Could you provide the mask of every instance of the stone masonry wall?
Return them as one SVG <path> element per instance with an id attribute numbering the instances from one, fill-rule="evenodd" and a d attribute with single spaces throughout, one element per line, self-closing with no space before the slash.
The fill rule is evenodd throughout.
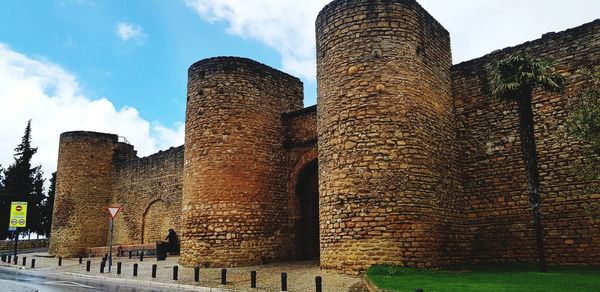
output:
<path id="1" fill-rule="evenodd" d="M 533 99 L 535 119 L 535 131 L 540 170 L 543 222 L 545 233 L 546 255 L 550 263 L 565 264 L 600 264 L 600 195 L 585 192 L 590 182 L 583 181 L 574 167 L 580 159 L 579 142 L 565 135 L 564 130 L 565 122 L 573 105 L 582 89 L 581 80 L 572 73 L 585 66 L 600 65 L 600 20 L 591 23 L 559 33 L 546 34 L 543 38 L 487 55 L 481 58 L 455 65 L 452 70 L 454 99 L 459 128 L 465 191 L 470 206 L 466 209 L 469 222 L 472 247 L 471 253 L 467 260 L 476 262 L 519 261 L 532 262 L 536 260 L 535 240 L 527 195 L 527 188 L 517 126 L 518 118 L 516 105 L 499 101 L 489 97 L 487 85 L 489 81 L 487 70 L 500 59 L 515 51 L 524 51 L 533 56 L 553 61 L 561 73 L 568 77 L 568 88 L 564 94 L 551 94 L 536 92 Z"/>
<path id="2" fill-rule="evenodd" d="M 156 153 L 147 157 L 126 161 L 117 165 L 116 177 L 112 191 L 112 204 L 122 207 L 115 220 L 114 239 L 115 244 L 130 244 L 153 243 L 157 240 L 164 240 L 169 228 L 173 228 L 179 235 L 181 231 L 181 206 L 184 146 L 180 146 Z"/>
<path id="3" fill-rule="evenodd" d="M 249 59 L 229 57 L 221 57 L 203 60 L 191 65 L 189 72 L 184 163 L 182 226 L 182 254 L 179 262 L 184 265 L 208 265 L 217 266 L 250 265 L 289 257 L 290 251 L 286 166 L 284 146 L 284 127 L 281 114 L 302 109 L 303 91 L 301 80 Z"/>
<path id="4" fill-rule="evenodd" d="M 105 208 L 111 200 L 111 189 L 115 172 L 114 163 L 118 156 L 114 156 L 115 150 L 118 146 L 118 139 L 116 135 L 91 132 L 65 132 L 60 136 L 57 174 L 56 191 L 49 253 L 58 256 L 73 256 L 83 253 L 84 249 L 88 247 L 107 245 L 108 218 Z"/>
<path id="5" fill-rule="evenodd" d="M 466 249 L 462 194 L 456 160 L 455 123 L 452 98 L 450 69 L 451 65 L 450 42 L 448 32 L 413 0 L 378 1 L 358 0 L 337 0 L 326 6 L 316 20 L 317 40 L 318 122 L 321 240 L 321 266 L 326 269 L 335 269 L 350 273 L 364 270 L 374 263 L 389 263 L 420 267 L 440 266 L 461 261 Z"/>
<path id="6" fill-rule="evenodd" d="M 20 239 L 18 243 L 18 250 L 36 248 L 48 247 L 48 240 L 46 239 L 33 239 L 27 240 L 29 239 L 22 240 Z M 10 252 L 14 251 L 14 241 L 10 240 L 4 240 L 0 241 L 0 251 L 6 251 Z"/>
<path id="7" fill-rule="evenodd" d="M 300 110 L 284 114 L 283 119 L 285 126 L 285 144 L 287 161 L 288 205 L 289 210 L 288 215 L 290 230 L 290 240 L 294 244 L 290 249 L 292 253 L 289 257 L 294 258 L 299 258 L 299 250 L 298 241 L 302 239 L 297 237 L 297 228 L 301 215 L 300 199 L 296 193 L 296 187 L 301 172 L 309 163 L 318 158 L 317 143 L 317 122 L 316 118 L 317 112 L 316 106 L 312 106 Z"/>

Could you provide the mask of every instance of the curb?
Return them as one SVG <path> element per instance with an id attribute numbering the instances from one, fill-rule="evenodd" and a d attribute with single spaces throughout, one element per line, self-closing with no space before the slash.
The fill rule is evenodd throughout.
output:
<path id="1" fill-rule="evenodd" d="M 207 287 L 185 284 L 172 283 L 156 281 L 151 281 L 135 279 L 130 279 L 107 277 L 92 275 L 88 275 L 70 272 L 57 272 L 46 270 L 44 273 L 19 266 L 9 265 L 2 263 L 0 267 L 9 268 L 15 272 L 21 274 L 32 274 L 40 276 L 48 276 L 63 277 L 73 279 L 86 279 L 104 281 L 118 283 L 128 284 L 130 285 L 135 284 L 149 287 L 178 289 L 190 291 L 213 292 L 239 292 L 240 290 L 229 289 L 223 288 Z"/>

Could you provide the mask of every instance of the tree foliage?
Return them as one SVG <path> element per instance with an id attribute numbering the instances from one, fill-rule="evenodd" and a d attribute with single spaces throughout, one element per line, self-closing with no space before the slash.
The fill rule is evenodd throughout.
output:
<path id="1" fill-rule="evenodd" d="M 492 95 L 504 99 L 511 101 L 519 101 L 519 99 L 526 98 L 536 89 L 541 89 L 548 92 L 561 92 L 564 88 L 565 78 L 561 75 L 557 74 L 551 63 L 545 60 L 531 57 L 523 53 L 515 53 L 498 62 L 492 72 Z"/>
<path id="2" fill-rule="evenodd" d="M 41 234 L 42 230 L 41 222 L 42 206 L 42 202 L 45 198 L 43 173 L 40 166 L 31 167 L 31 160 L 33 156 L 38 149 L 31 146 L 31 121 L 28 121 L 25 131 L 20 144 L 15 149 L 14 162 L 3 171 L 2 180 L 0 184 L 0 206 L 3 210 L 0 213 L 0 239 L 4 239 L 9 236 L 8 229 L 8 223 L 9 219 L 11 202 L 16 201 L 23 201 L 28 202 L 27 223 L 27 227 L 19 232 L 29 234 L 34 233 Z"/>
<path id="3" fill-rule="evenodd" d="M 567 122 L 567 130 L 568 134 L 582 141 L 582 150 L 584 154 L 584 158 L 578 168 L 585 178 L 596 181 L 600 180 L 600 66 L 578 70 L 578 75 L 584 79 L 584 90 L 580 95 L 576 104 Z"/>

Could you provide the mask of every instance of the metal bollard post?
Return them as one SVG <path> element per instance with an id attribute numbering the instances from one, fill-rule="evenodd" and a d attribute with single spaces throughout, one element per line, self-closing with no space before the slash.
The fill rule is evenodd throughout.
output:
<path id="1" fill-rule="evenodd" d="M 317 276 L 315 279 L 316 288 L 316 292 L 322 292 L 322 278 L 321 276 Z"/>
<path id="2" fill-rule="evenodd" d="M 79 264 L 82 264 L 82 260 L 83 260 L 81 255 L 80 257 L 79 255 Z"/>
<path id="3" fill-rule="evenodd" d="M 31 262 L 31 269 L 34 269 L 35 267 L 35 259 L 32 259 Z"/>
<path id="4" fill-rule="evenodd" d="M 281 275 L 281 291 L 287 291 L 287 274 L 286 272 L 282 272 Z"/>
<path id="5" fill-rule="evenodd" d="M 105 263 L 105 261 L 102 261 L 100 265 L 100 273 L 104 273 Z"/>
<path id="6" fill-rule="evenodd" d="M 121 262 L 117 262 L 117 274 L 120 275 L 121 273 L 122 268 L 122 264 Z"/>
<path id="7" fill-rule="evenodd" d="M 86 262 L 86 271 L 89 272 L 90 272 L 91 268 L 91 262 L 92 261 L 88 260 Z"/>
<path id="8" fill-rule="evenodd" d="M 25 266 L 26 265 L 26 261 L 27 257 L 24 256 L 22 260 L 22 266 Z"/>
<path id="9" fill-rule="evenodd" d="M 178 280 L 178 266 L 176 265 L 174 266 L 173 267 L 173 271 L 172 280 Z"/>
<path id="10" fill-rule="evenodd" d="M 11 256 L 12 255 L 8 255 L 7 259 L 7 263 L 9 263 L 10 264 L 12 259 Z"/>
<path id="11" fill-rule="evenodd" d="M 6 262 L 6 255 L 1 255 L 1 257 L 0 257 L 2 262 Z"/>
<path id="12" fill-rule="evenodd" d="M 225 285 L 227 281 L 226 279 L 227 277 L 227 269 L 223 268 L 222 270 L 221 268 L 221 284 Z"/>
<path id="13" fill-rule="evenodd" d="M 152 278 L 156 278 L 157 264 L 153 264 L 152 267 Z"/>
<path id="14" fill-rule="evenodd" d="M 256 280 L 257 272 L 255 271 L 251 271 L 251 280 L 250 287 L 252 288 L 256 288 Z"/>
<path id="15" fill-rule="evenodd" d="M 133 258 L 132 257 L 132 251 L 129 251 L 128 256 L 129 259 Z"/>
<path id="16" fill-rule="evenodd" d="M 16 265 L 18 261 L 18 256 L 15 256 L 14 259 L 14 264 Z"/>
<path id="17" fill-rule="evenodd" d="M 194 280 L 195 282 L 199 282 L 200 280 L 200 267 L 195 267 L 194 270 Z"/>
<path id="18" fill-rule="evenodd" d="M 144 253 L 145 252 L 141 251 L 140 256 L 140 261 L 142 262 L 144 259 Z"/>
<path id="19" fill-rule="evenodd" d="M 135 263 L 133 265 L 133 276 L 137 276 L 138 274 L 138 265 L 139 264 Z"/>
<path id="20" fill-rule="evenodd" d="M 58 266 L 62 266 L 62 257 L 59 257 L 58 260 Z"/>

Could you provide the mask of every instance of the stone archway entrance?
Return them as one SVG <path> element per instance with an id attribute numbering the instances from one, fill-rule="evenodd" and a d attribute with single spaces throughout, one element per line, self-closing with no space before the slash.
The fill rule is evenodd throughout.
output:
<path id="1" fill-rule="evenodd" d="M 318 162 L 315 158 L 307 164 L 299 174 L 295 190 L 295 193 L 299 201 L 300 216 L 296 226 L 296 236 L 298 251 L 298 258 L 302 260 L 319 259 L 319 204 L 318 181 Z"/>
<path id="2" fill-rule="evenodd" d="M 166 203 L 162 200 L 158 199 L 150 203 L 143 214 L 141 236 L 141 242 L 145 244 L 148 243 L 154 243 L 159 240 L 164 240 L 168 233 L 168 228 L 174 228 L 171 216 L 168 216 Z"/>

